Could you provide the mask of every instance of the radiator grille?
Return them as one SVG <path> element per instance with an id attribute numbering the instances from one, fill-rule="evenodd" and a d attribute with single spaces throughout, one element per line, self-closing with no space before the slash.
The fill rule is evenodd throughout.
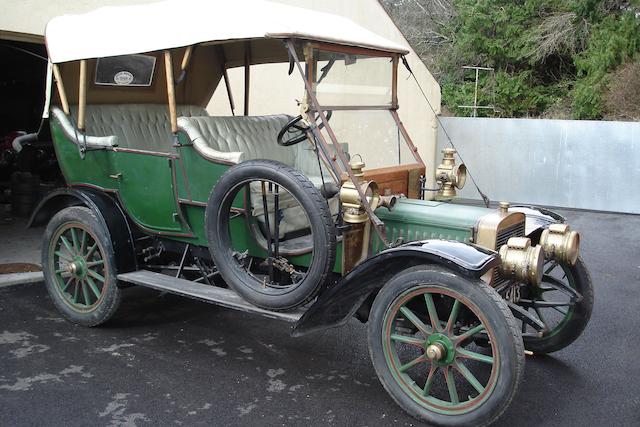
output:
<path id="1" fill-rule="evenodd" d="M 525 237 L 525 222 L 519 222 L 521 223 L 514 224 L 501 230 L 497 233 L 496 244 L 495 250 L 499 250 L 502 245 L 506 244 L 509 238 L 514 237 Z"/>
<path id="2" fill-rule="evenodd" d="M 519 222 L 521 223 L 514 224 L 501 230 L 497 233 L 496 244 L 496 250 L 498 250 L 512 237 L 525 237 L 525 222 Z M 503 278 L 499 272 L 498 266 L 493 269 L 492 280 L 492 286 L 496 287 L 508 281 L 507 279 Z"/>

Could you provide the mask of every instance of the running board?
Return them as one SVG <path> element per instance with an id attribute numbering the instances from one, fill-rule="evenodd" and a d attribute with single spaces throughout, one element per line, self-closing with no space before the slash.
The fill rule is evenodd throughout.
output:
<path id="1" fill-rule="evenodd" d="M 229 308 L 246 312 L 258 314 L 266 317 L 295 323 L 303 316 L 304 310 L 299 309 L 295 311 L 281 312 L 277 312 L 271 311 L 257 307 L 247 302 L 232 290 L 198 283 L 166 275 L 145 270 L 140 270 L 134 272 L 119 274 L 117 279 L 122 281 L 199 300 Z"/>

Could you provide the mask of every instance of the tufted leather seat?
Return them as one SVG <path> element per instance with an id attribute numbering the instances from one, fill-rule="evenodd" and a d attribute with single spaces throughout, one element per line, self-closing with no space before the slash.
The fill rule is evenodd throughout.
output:
<path id="1" fill-rule="evenodd" d="M 277 144 L 277 134 L 291 118 L 286 115 L 271 115 L 265 116 L 207 117 L 178 117 L 178 128 L 187 134 L 197 151 L 206 158 L 213 161 L 224 161 L 234 163 L 239 163 L 246 160 L 259 159 L 276 160 L 293 167 L 302 172 L 315 184 L 319 186 L 322 181 L 316 156 L 310 144 L 304 141 L 294 146 L 284 147 Z M 323 173 L 326 180 L 331 180 L 329 171 L 323 164 Z"/>
<path id="2" fill-rule="evenodd" d="M 209 160 L 236 163 L 248 160 L 258 159 L 277 160 L 302 172 L 319 188 L 323 184 L 317 157 L 310 144 L 304 141 L 294 146 L 284 147 L 277 144 L 277 135 L 291 118 L 286 115 L 262 116 L 210 117 L 178 117 L 178 128 L 187 134 L 197 152 Z M 279 198 L 279 237 L 284 237 L 286 233 L 309 229 L 309 224 L 303 209 L 293 197 L 285 191 L 281 191 Z M 262 194 L 261 186 L 256 182 L 250 184 L 252 213 L 264 227 L 264 211 L 261 198 Z M 266 195 L 270 220 L 271 232 L 275 232 L 274 196 L 270 193 Z M 327 201 L 331 212 L 335 215 L 339 208 L 338 196 L 335 196 Z M 331 174 L 326 166 L 322 163 L 324 182 L 332 182 Z"/>
<path id="3" fill-rule="evenodd" d="M 99 105 L 87 105 L 85 127 L 87 135 L 102 137 L 107 136 L 116 136 L 119 147 L 167 153 L 173 151 L 168 106 L 161 104 L 122 104 L 118 105 L 106 104 Z M 207 116 L 205 108 L 190 105 L 177 105 L 178 116 Z M 77 118 L 77 107 L 72 107 L 72 115 Z"/>

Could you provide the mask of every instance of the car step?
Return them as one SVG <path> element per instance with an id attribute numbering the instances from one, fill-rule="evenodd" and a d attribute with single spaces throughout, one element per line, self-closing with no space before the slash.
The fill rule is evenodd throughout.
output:
<path id="1" fill-rule="evenodd" d="M 141 270 L 117 275 L 119 280 L 125 282 L 200 300 L 229 308 L 256 314 L 275 319 L 291 322 L 297 322 L 304 315 L 304 310 L 300 309 L 295 311 L 281 312 L 275 312 L 257 307 L 245 301 L 236 293 L 232 290 L 198 283 L 146 270 Z"/>

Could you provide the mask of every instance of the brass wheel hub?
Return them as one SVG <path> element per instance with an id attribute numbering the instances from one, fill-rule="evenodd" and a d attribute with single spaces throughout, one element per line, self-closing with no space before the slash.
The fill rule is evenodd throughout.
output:
<path id="1" fill-rule="evenodd" d="M 429 345 L 426 349 L 426 354 L 430 361 L 439 361 L 446 356 L 446 350 L 444 346 L 440 343 L 436 343 Z"/>
<path id="2" fill-rule="evenodd" d="M 69 263 L 66 268 L 67 271 L 76 277 L 81 278 L 86 274 L 86 266 L 84 260 L 80 259 L 73 260 L 75 261 Z"/>

